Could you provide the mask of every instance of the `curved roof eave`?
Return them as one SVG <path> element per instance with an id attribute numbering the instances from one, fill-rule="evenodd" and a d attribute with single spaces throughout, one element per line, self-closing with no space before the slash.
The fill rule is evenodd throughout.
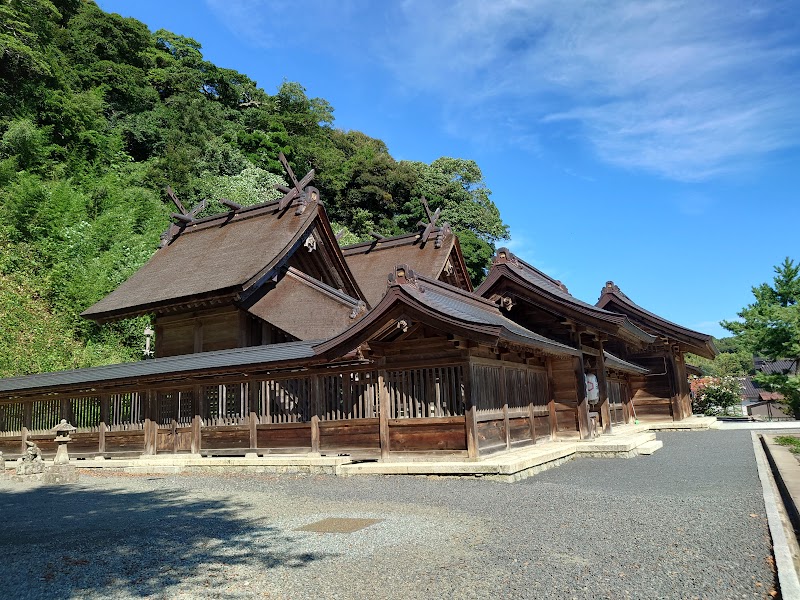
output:
<path id="1" fill-rule="evenodd" d="M 631 341 L 636 341 L 646 344 L 653 344 L 658 338 L 643 330 L 630 320 L 626 315 L 610 311 L 585 303 L 565 292 L 557 294 L 537 285 L 513 270 L 507 263 L 501 263 L 493 266 L 488 277 L 484 281 L 476 290 L 476 294 L 483 295 L 490 290 L 504 277 L 521 287 L 541 296 L 563 307 L 567 310 L 574 311 L 570 316 L 580 321 L 582 315 L 600 320 L 616 327 L 619 334 Z M 578 313 L 577 318 L 574 313 Z"/>

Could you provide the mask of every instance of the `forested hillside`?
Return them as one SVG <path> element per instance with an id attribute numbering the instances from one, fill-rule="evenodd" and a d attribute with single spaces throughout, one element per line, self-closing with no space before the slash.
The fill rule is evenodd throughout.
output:
<path id="1" fill-rule="evenodd" d="M 101 327 L 80 318 L 79 313 L 121 283 L 153 254 L 172 210 L 163 191 L 170 184 L 187 207 L 203 199 L 227 198 L 248 205 L 274 197 L 272 186 L 282 178 L 277 153 L 284 152 L 298 174 L 316 169 L 316 184 L 335 227 L 346 229 L 343 244 L 365 238 L 371 230 L 388 235 L 414 230 L 423 213 L 418 199 L 424 196 L 458 232 L 473 279 L 480 279 L 497 241 L 508 234 L 476 162 L 446 156 L 431 163 L 394 161 L 383 141 L 358 132 L 335 129 L 332 105 L 322 98 L 308 98 L 300 82 L 263 82 L 271 95 L 245 75 L 204 60 L 199 42 L 164 30 L 152 33 L 143 23 L 101 11 L 94 3 L 80 0 L 6 0 L 0 3 L 0 377 L 141 358 L 145 318 Z M 217 212 L 220 206 L 213 201 L 206 212 Z"/>

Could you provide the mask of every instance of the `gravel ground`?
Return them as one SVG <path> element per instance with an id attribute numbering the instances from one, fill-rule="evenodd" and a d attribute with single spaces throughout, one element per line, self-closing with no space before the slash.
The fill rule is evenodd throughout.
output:
<path id="1" fill-rule="evenodd" d="M 0 481 L 0 598 L 508 598 L 766 598 L 775 585 L 769 537 L 749 432 L 661 433 L 666 446 L 652 456 L 629 459 L 580 459 L 513 485 L 485 480 L 393 477 L 261 476 L 139 476 L 83 474 L 79 485 L 44 487 Z M 329 517 L 382 518 L 382 522 L 351 534 L 325 534 L 297 531 L 301 526 Z"/>

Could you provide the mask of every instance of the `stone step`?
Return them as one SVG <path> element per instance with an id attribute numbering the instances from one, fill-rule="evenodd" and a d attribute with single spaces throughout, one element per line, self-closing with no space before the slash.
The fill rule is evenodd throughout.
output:
<path id="1" fill-rule="evenodd" d="M 636 448 L 636 452 L 640 455 L 650 455 L 657 450 L 663 447 L 663 442 L 660 440 L 653 440 L 641 445 Z"/>
<path id="2" fill-rule="evenodd" d="M 653 432 L 644 432 L 627 435 L 621 435 L 601 436 L 592 440 L 581 441 L 576 443 L 576 452 L 583 453 L 599 454 L 606 453 L 620 453 L 631 452 L 642 445 L 654 440 L 656 436 Z"/>

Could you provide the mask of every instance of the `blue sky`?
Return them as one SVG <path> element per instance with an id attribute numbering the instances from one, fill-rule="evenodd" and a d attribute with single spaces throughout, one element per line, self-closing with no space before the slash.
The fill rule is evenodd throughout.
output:
<path id="1" fill-rule="evenodd" d="M 303 83 L 309 95 L 325 98 L 335 107 L 335 127 L 358 130 L 385 141 L 395 159 L 431 161 L 443 155 L 475 159 L 513 236 L 507 245 L 525 260 L 563 281 L 575 296 L 594 303 L 606 280 L 614 280 L 636 303 L 671 320 L 717 336 L 727 335 L 717 321 L 731 318 L 752 299 L 751 286 L 773 279 L 772 267 L 788 256 L 800 261 L 800 4 L 793 2 L 695 1 L 581 2 L 487 1 L 255 0 L 99 0 L 102 9 L 137 18 L 154 30 L 164 28 L 200 41 L 207 60 L 247 74 L 272 94 L 284 79 Z"/>

